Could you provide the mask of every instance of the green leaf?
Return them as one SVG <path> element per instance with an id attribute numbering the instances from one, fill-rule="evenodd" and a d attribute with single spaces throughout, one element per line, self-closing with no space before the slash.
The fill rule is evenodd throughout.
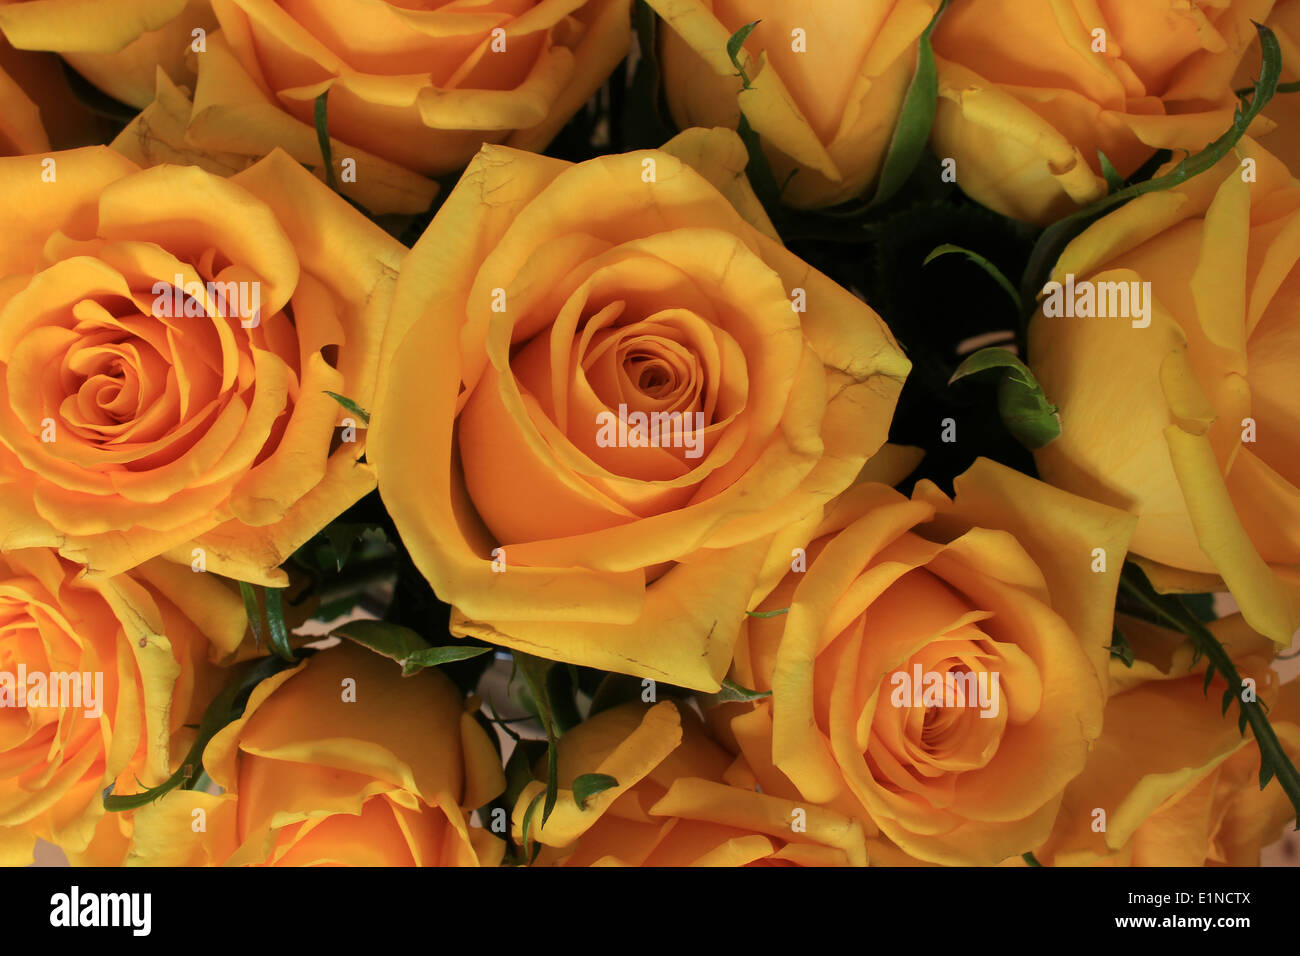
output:
<path id="1" fill-rule="evenodd" d="M 1295 809 L 1300 815 L 1300 774 L 1277 738 L 1261 701 L 1245 701 L 1239 691 L 1243 682 L 1234 662 L 1215 634 L 1175 595 L 1163 595 L 1157 592 L 1141 569 L 1136 564 L 1126 563 L 1120 577 L 1120 595 L 1142 605 L 1164 626 L 1186 634 L 1207 660 L 1206 692 L 1214 672 L 1221 673 L 1227 683 L 1230 696 L 1236 699 L 1241 710 L 1240 729 L 1249 724 L 1258 745 L 1260 756 L 1260 786 L 1262 790 L 1274 775 Z"/>
<path id="2" fill-rule="evenodd" d="M 618 786 L 618 780 L 608 774 L 589 773 L 581 775 L 574 780 L 572 790 L 579 809 L 586 810 L 586 800 L 601 792 Z"/>
<path id="3" fill-rule="evenodd" d="M 493 651 L 493 647 L 472 645 L 454 646 L 431 647 L 414 652 L 402 661 L 403 676 L 410 676 L 428 667 L 474 658 Z"/>
<path id="4" fill-rule="evenodd" d="M 1216 620 L 1218 615 L 1215 611 L 1215 596 L 1212 592 L 1181 594 L 1182 603 L 1201 621 L 1207 623 Z"/>
<path id="5" fill-rule="evenodd" d="M 410 676 L 425 668 L 454 661 L 469 659 L 491 651 L 493 647 L 470 644 L 434 647 L 414 630 L 389 622 L 373 620 L 359 620 L 346 623 L 333 631 L 335 635 L 347 638 L 402 665 L 402 676 Z"/>
<path id="6" fill-rule="evenodd" d="M 1011 299 L 1016 309 L 1016 316 L 1020 314 L 1022 307 L 1020 296 L 1015 287 L 995 265 L 984 257 L 973 251 L 953 244 L 942 244 L 928 254 L 922 264 L 924 266 L 945 255 L 959 254 L 964 256 L 992 277 Z"/>
<path id="7" fill-rule="evenodd" d="M 1045 284 L 1062 252 L 1070 242 L 1097 219 L 1133 198 L 1148 193 L 1170 189 L 1211 168 L 1227 156 L 1245 134 L 1251 123 L 1277 91 L 1281 68 L 1281 50 L 1273 31 L 1258 23 L 1254 23 L 1260 38 L 1262 53 L 1261 74 L 1252 98 L 1244 111 L 1239 107 L 1235 110 L 1233 123 L 1227 131 L 1195 156 L 1185 158 L 1166 175 L 1120 189 L 1047 228 L 1040 236 L 1031 254 L 1021 286 L 1021 299 L 1025 305 L 1024 319 L 1028 320 L 1036 306 L 1038 294 Z"/>
<path id="8" fill-rule="evenodd" d="M 328 128 L 328 110 L 327 101 L 329 93 L 328 88 L 315 98 L 314 107 L 314 120 L 319 146 L 322 156 L 327 183 L 331 190 L 338 191 L 338 186 L 332 165 L 332 150 Z"/>
<path id="9" fill-rule="evenodd" d="M 346 397 L 324 389 L 324 394 L 327 394 L 348 411 L 360 418 L 364 424 L 368 426 L 370 421 L 370 416 L 369 412 L 362 408 L 354 401 Z"/>
<path id="10" fill-rule="evenodd" d="M 542 821 L 543 827 L 554 808 L 558 794 L 558 738 L 549 695 L 547 680 L 549 670 L 555 663 L 515 651 L 513 656 L 538 711 L 538 716 L 546 733 L 548 749 L 548 769 Z"/>
<path id="11" fill-rule="evenodd" d="M 1119 659 L 1124 663 L 1125 667 L 1132 668 L 1135 658 L 1134 653 L 1125 636 L 1120 630 L 1117 624 L 1114 624 L 1112 634 L 1112 643 L 1109 647 L 1110 655 Z"/>
<path id="12" fill-rule="evenodd" d="M 265 588 L 264 591 L 271 650 L 285 661 L 293 662 L 295 659 L 284 617 L 282 603 L 282 589 L 272 588 Z"/>
<path id="13" fill-rule="evenodd" d="M 741 27 L 731 35 L 726 45 L 726 50 L 729 58 L 737 71 L 737 75 L 742 81 L 742 89 L 747 90 L 751 88 L 751 82 L 738 58 L 745 41 L 761 21 L 756 20 Z"/>
<path id="14" fill-rule="evenodd" d="M 1036 858 L 1032 852 L 1033 851 L 1022 853 L 1022 857 L 1030 867 L 1041 867 L 1042 865 Z"/>
<path id="15" fill-rule="evenodd" d="M 576 693 L 577 686 L 572 665 L 567 666 L 552 666 L 547 673 L 547 696 L 552 709 L 552 716 L 556 729 L 557 735 L 562 735 L 583 721 L 577 706 Z"/>
<path id="16" fill-rule="evenodd" d="M 721 683 L 721 690 L 715 695 L 716 703 L 741 702 L 747 702 L 766 698 L 772 696 L 772 691 L 758 691 L 746 688 L 728 679 L 724 679 Z"/>
<path id="17" fill-rule="evenodd" d="M 540 846 L 534 843 L 531 824 L 538 802 L 542 799 L 544 794 L 539 792 L 530 802 L 526 809 L 522 824 L 524 843 L 524 855 L 531 866 L 540 851 Z"/>
<path id="18" fill-rule="evenodd" d="M 789 607 L 767 611 L 745 611 L 748 616 L 756 618 L 772 618 L 784 615 L 790 611 Z"/>
<path id="19" fill-rule="evenodd" d="M 372 523 L 334 522 L 325 527 L 320 533 L 326 540 L 333 555 L 335 572 L 341 571 L 346 563 L 354 546 L 368 535 L 376 535 L 387 540 L 382 526 Z"/>
<path id="20" fill-rule="evenodd" d="M 964 360 L 949 380 L 950 384 L 970 375 L 1002 368 L 1004 373 L 998 388 L 998 404 L 1000 417 L 1010 433 L 1030 450 L 1041 448 L 1060 436 L 1061 426 L 1056 407 L 1050 403 L 1030 369 L 1006 348 L 990 347 L 976 352 Z"/>
<path id="21" fill-rule="evenodd" d="M 1109 159 L 1103 151 L 1098 149 L 1098 156 L 1103 175 L 1107 183 L 1109 192 L 1113 193 L 1123 188 L 1123 180 Z"/>
<path id="22" fill-rule="evenodd" d="M 104 791 L 103 804 L 107 812 L 117 812 L 136 809 L 153 802 L 176 788 L 192 789 L 204 775 L 202 759 L 207 744 L 215 734 L 242 715 L 249 696 L 258 683 L 290 665 L 277 657 L 259 658 L 239 679 L 234 681 L 213 698 L 201 719 L 194 741 L 178 769 L 161 784 L 133 795 L 112 796 L 112 786 Z"/>
<path id="23" fill-rule="evenodd" d="M 253 635 L 256 646 L 261 647 L 261 611 L 252 585 L 247 582 L 239 581 L 239 587 L 249 625 Z"/>
<path id="24" fill-rule="evenodd" d="M 875 195 L 871 201 L 872 206 L 882 204 L 895 195 L 907 180 L 916 166 L 929 140 L 937 108 L 938 90 L 937 68 L 930 37 L 949 3 L 944 1 L 919 39 L 917 63 L 882 166 Z"/>

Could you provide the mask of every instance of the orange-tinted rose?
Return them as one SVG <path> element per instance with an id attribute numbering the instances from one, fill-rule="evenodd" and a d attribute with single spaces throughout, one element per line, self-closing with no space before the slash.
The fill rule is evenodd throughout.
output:
<path id="1" fill-rule="evenodd" d="M 767 794 L 812 800 L 867 824 L 872 860 L 888 863 L 912 858 L 945 864 L 992 865 L 1037 846 L 1050 831 L 1066 785 L 1082 771 L 1092 741 L 1100 734 L 1114 593 L 1133 521 L 1122 513 L 1064 493 L 986 460 L 980 460 L 957 481 L 954 501 L 923 481 L 910 501 L 883 485 L 865 484 L 848 491 L 829 510 L 806 554 L 759 608 L 789 613 L 748 619 L 737 647 L 735 681 L 773 695 L 746 707 L 727 705 L 730 731 Z"/>
<path id="2" fill-rule="evenodd" d="M 110 578 L 81 576 L 81 568 L 46 549 L 27 549 L 0 555 L 0 864 L 27 865 L 37 837 L 59 845 L 76 865 L 120 865 L 131 833 L 130 814 L 105 813 L 101 794 L 111 785 L 121 795 L 159 784 L 170 775 L 191 743 L 195 726 L 221 679 L 207 659 L 234 651 L 245 633 L 246 621 L 239 595 L 213 578 L 164 561 L 153 561 L 126 575 Z"/>
<path id="3" fill-rule="evenodd" d="M 541 150 L 587 101 L 625 55 L 630 41 L 629 0 L 490 0 L 486 2 L 422 5 L 384 0 L 302 0 L 290 4 L 260 0 L 216 0 L 211 4 L 223 29 L 209 38 L 206 51 L 193 57 L 198 76 L 192 100 L 164 81 L 157 92 L 170 129 L 139 131 L 210 169 L 236 168 L 279 147 L 313 168 L 322 165 L 314 114 L 316 97 L 328 90 L 328 123 L 336 174 L 341 190 L 375 213 L 419 213 L 427 208 L 437 187 L 430 178 L 462 168 L 483 143 L 505 143 L 520 149 Z"/>
<path id="4" fill-rule="evenodd" d="M 939 67 L 940 98 L 931 141 L 937 155 L 956 160 L 956 182 L 971 198 L 1003 214 L 1044 225 L 1100 198 L 1109 191 L 1097 151 L 1103 151 L 1123 178 L 1133 173 L 1160 148 L 1197 151 L 1229 129 L 1237 102 L 1231 78 L 1257 35 L 1251 21 L 1264 21 L 1274 0 L 961 0 L 946 11 L 933 39 Z"/>
<path id="5" fill-rule="evenodd" d="M 741 111 L 761 139 L 786 203 L 803 207 L 825 206 L 858 197 L 876 180 L 895 130 L 906 93 L 915 71 L 919 38 L 940 6 L 939 0 L 855 0 L 827 3 L 822 0 L 647 0 L 664 20 L 660 46 L 665 93 L 672 116 L 680 127 L 738 126 Z M 727 51 L 728 38 L 741 27 L 758 20 L 739 55 L 751 85 L 745 92 Z"/>
<path id="6" fill-rule="evenodd" d="M 1300 228 L 1300 188 L 1286 168 L 1248 139 L 1218 165 L 1170 191 L 1145 195 L 1095 223 L 1064 251 L 1054 269 L 1054 286 L 1030 324 L 1028 361 L 1063 420 L 1061 437 L 1035 453 L 1040 473 L 1049 483 L 1132 512 L 1139 519 L 1132 545 L 1158 588 L 1200 592 L 1230 589 L 1252 627 L 1285 646 L 1300 623 L 1300 413 L 1294 372 L 1300 365 L 1300 325 L 1295 317 L 1300 280 L 1294 231 Z M 1091 293 L 1107 315 L 1081 315 L 1077 304 Z M 1066 310 L 1064 287 L 1069 282 L 1075 290 Z"/>
<path id="7" fill-rule="evenodd" d="M 1106 704 L 1103 730 L 1083 772 L 1069 787 L 1050 840 L 1034 854 L 1045 865 L 1201 866 L 1210 864 L 1259 865 L 1261 848 L 1275 841 L 1296 811 L 1275 779 L 1261 790 L 1259 783 L 1260 752 L 1251 732 L 1239 733 L 1237 702 L 1224 713 L 1218 703 L 1226 689 L 1222 675 L 1205 688 L 1205 658 L 1193 663 L 1193 646 L 1182 637 L 1130 618 L 1121 618 L 1121 628 L 1138 657 L 1131 669 L 1112 660 L 1112 682 L 1116 692 Z M 1276 647 L 1246 626 L 1239 614 L 1211 623 L 1211 629 L 1230 652 L 1241 677 L 1253 681 L 1248 690 L 1268 707 L 1269 720 L 1285 751 L 1293 760 L 1300 755 L 1300 680 L 1281 685 L 1270 665 Z"/>
<path id="8" fill-rule="evenodd" d="M 103 147 L 0 161 L 0 204 L 6 225 L 0 248 L 0 549 L 51 545 L 97 574 L 116 574 L 159 554 L 245 580 L 284 585 L 280 562 L 323 525 L 374 486 L 369 470 L 357 462 L 364 448 L 365 429 L 325 392 L 336 392 L 368 406 L 378 372 L 378 344 L 403 247 L 280 152 L 227 181 L 192 167 L 163 166 L 145 170 Z"/>
<path id="9" fill-rule="evenodd" d="M 501 147 L 484 147 L 405 262 L 385 344 L 386 378 L 376 400 L 369 457 L 379 471 L 380 492 L 417 566 L 456 611 L 452 630 L 548 657 L 714 691 L 727 670 L 735 637 L 777 535 L 800 535 L 825 501 L 851 483 L 883 442 L 908 363 L 873 310 L 782 247 L 744 179 L 745 150 L 733 132 L 694 130 L 658 150 L 608 156 L 575 165 Z M 788 558 L 789 543 L 775 547 L 771 577 Z"/>
<path id="10" fill-rule="evenodd" d="M 393 662 L 349 642 L 317 653 L 300 667 L 274 675 L 256 686 L 241 717 L 216 735 L 204 751 L 204 767 L 223 793 L 176 790 L 137 813 L 131 864 L 172 866 L 235 865 L 473 866 L 499 864 L 505 841 L 470 823 L 468 815 L 501 792 L 505 783 L 499 756 L 452 682 L 432 668 L 406 678 Z"/>

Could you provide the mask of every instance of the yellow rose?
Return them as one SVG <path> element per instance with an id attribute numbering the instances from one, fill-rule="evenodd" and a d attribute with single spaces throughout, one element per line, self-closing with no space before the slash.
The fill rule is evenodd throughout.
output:
<path id="1" fill-rule="evenodd" d="M 760 792 L 750 770 L 710 739 L 697 716 L 666 701 L 649 708 L 633 702 L 600 713 L 562 735 L 558 749 L 559 781 L 568 783 L 584 773 L 611 775 L 619 784 L 588 798 L 580 808 L 571 789 L 561 786 L 553 813 L 542 826 L 544 782 L 529 783 L 519 796 L 512 819 L 515 842 L 524 843 L 523 821 L 528 817 L 530 837 L 542 846 L 535 865 L 743 866 L 770 865 L 843 866 L 867 864 L 861 824 L 822 808 Z"/>
<path id="2" fill-rule="evenodd" d="M 1056 264 L 1052 286 L 1029 330 L 1029 362 L 1050 400 L 1060 407 L 1062 435 L 1035 455 L 1044 481 L 1129 511 L 1139 519 L 1131 548 L 1163 590 L 1231 590 L 1251 627 L 1285 645 L 1300 624 L 1300 491 L 1300 413 L 1293 380 L 1300 354 L 1295 315 L 1296 256 L 1289 232 L 1299 227 L 1300 188 L 1277 160 L 1246 139 L 1233 157 L 1171 191 L 1146 194 L 1097 222 L 1067 248 Z M 1085 295 L 1101 303 L 1112 317 L 1079 317 Z"/>
<path id="3" fill-rule="evenodd" d="M 874 311 L 782 247 L 743 177 L 745 148 L 730 130 L 693 130 L 659 150 L 607 156 L 576 165 L 501 147 L 484 147 L 405 262 L 384 346 L 385 379 L 376 400 L 369 456 L 379 473 L 380 492 L 413 559 L 441 597 L 455 606 L 452 631 L 556 659 L 716 692 L 729 664 L 733 643 L 775 535 L 792 533 L 853 479 L 883 442 L 908 363 Z"/>
<path id="4" fill-rule="evenodd" d="M 1250 730 L 1239 734 L 1236 704 L 1224 714 L 1218 702 L 1226 688 L 1221 675 L 1205 691 L 1205 659 L 1194 665 L 1191 644 L 1179 635 L 1124 617 L 1120 625 L 1139 658 L 1130 669 L 1113 660 L 1112 675 L 1119 691 L 1107 701 L 1103 730 L 1083 772 L 1069 787 L 1050 840 L 1033 852 L 1043 865 L 1200 866 L 1210 864 L 1259 865 L 1261 848 L 1277 840 L 1296 812 L 1276 780 L 1259 789 L 1260 752 Z M 1293 760 L 1300 756 L 1300 680 L 1279 687 L 1278 675 L 1269 667 L 1274 647 L 1234 615 L 1209 625 L 1231 653 L 1240 675 L 1255 681 L 1254 692 L 1265 705 L 1276 735 Z"/>
<path id="5" fill-rule="evenodd" d="M 156 70 L 161 69 L 176 82 L 193 83 L 193 75 L 186 66 L 186 55 L 198 41 L 194 30 L 212 31 L 217 23 L 207 0 L 0 0 L 0 29 L 17 49 L 56 51 L 95 86 L 119 100 L 139 108 L 153 100 Z"/>
<path id="6" fill-rule="evenodd" d="M 484 143 L 504 143 L 520 149 L 541 150 L 597 90 L 627 53 L 630 37 L 630 0 L 493 0 L 425 9 L 386 0 L 315 0 L 287 5 L 264 0 L 215 0 L 211 3 L 222 28 L 195 58 L 197 81 L 192 101 L 161 76 L 154 119 L 164 119 L 164 130 L 140 123 L 136 133 L 213 171 L 238 167 L 279 147 L 312 168 L 322 165 L 313 112 L 316 98 L 328 90 L 328 121 L 335 171 L 341 189 L 374 213 L 419 213 L 427 209 L 438 187 L 430 178 L 462 168 Z"/>
<path id="7" fill-rule="evenodd" d="M 876 179 L 886 155 L 916 63 L 918 40 L 939 7 L 939 0 L 856 0 L 831 4 L 809 0 L 647 0 L 665 22 L 659 41 L 665 92 L 672 116 L 680 128 L 726 126 L 736 129 L 742 110 L 751 128 L 758 132 L 779 184 L 797 170 L 782 193 L 783 201 L 801 208 L 827 206 L 860 196 Z M 744 92 L 726 49 L 729 37 L 744 25 L 758 20 L 740 55 L 752 88 Z"/>
<path id="8" fill-rule="evenodd" d="M 1274 0 L 964 0 L 957 0 L 944 15 L 933 37 L 939 70 L 939 100 L 931 144 L 938 156 L 956 160 L 956 181 L 969 197 L 1005 215 L 1044 225 L 1106 195 L 1108 188 L 1097 153 L 1102 150 L 1123 177 L 1131 175 L 1160 148 L 1199 150 L 1231 126 L 1235 104 L 1232 77 L 1246 50 L 1258 39 L 1251 20 L 1264 21 Z"/>
<path id="9" fill-rule="evenodd" d="M 37 837 L 60 846 L 75 865 L 119 865 L 126 854 L 131 828 L 130 814 L 105 813 L 102 792 L 111 784 L 119 795 L 162 783 L 175 770 L 193 739 L 193 730 L 218 685 L 219 673 L 207 660 L 234 651 L 244 634 L 247 623 L 239 596 L 216 579 L 164 561 L 153 561 L 119 577 L 86 578 L 80 568 L 42 547 L 0 555 L 0 865 L 28 865 Z"/>
<path id="10" fill-rule="evenodd" d="M 0 161 L 0 194 L 6 227 L 0 255 L 0 550 L 51 545 L 97 574 L 116 574 L 159 554 L 239 579 L 283 587 L 282 560 L 327 522 L 375 486 L 372 473 L 357 461 L 364 449 L 364 426 L 325 393 L 334 391 L 368 407 L 378 373 L 378 348 L 403 247 L 280 152 L 227 181 L 192 167 L 160 166 L 146 171 L 103 147 Z"/>
<path id="11" fill-rule="evenodd" d="M 256 685 L 242 716 L 217 734 L 205 749 L 204 766 L 222 794 L 178 789 L 136 812 L 135 838 L 128 864 L 155 866 L 238 865 L 468 866 L 500 864 L 505 841 L 469 823 L 469 815 L 504 790 L 504 774 L 494 745 L 450 680 L 432 668 L 406 678 L 393 662 L 347 641 Z"/>
<path id="12" fill-rule="evenodd" d="M 1083 769 L 1091 742 L 1101 730 L 1114 595 L 1133 519 L 1120 512 L 1062 492 L 982 458 L 957 480 L 954 500 L 923 480 L 910 501 L 882 484 L 860 484 L 830 506 L 814 540 L 760 609 L 788 613 L 748 619 L 736 649 L 735 681 L 773 695 L 743 708 L 728 704 L 730 732 L 767 794 L 809 800 L 865 823 L 872 860 L 889 864 L 919 860 L 951 865 L 992 865 L 1041 844 L 1049 833 L 1066 785 Z"/>

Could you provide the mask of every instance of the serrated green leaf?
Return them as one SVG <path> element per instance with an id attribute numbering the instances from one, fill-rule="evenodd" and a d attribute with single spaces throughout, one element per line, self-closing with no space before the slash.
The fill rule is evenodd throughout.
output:
<path id="1" fill-rule="evenodd" d="M 928 254 L 922 264 L 924 266 L 945 255 L 959 254 L 964 256 L 992 277 L 1011 299 L 1016 309 L 1016 316 L 1020 314 L 1022 306 L 1019 294 L 1015 287 L 997 267 L 986 258 L 971 250 L 952 244 L 942 244 Z"/>
<path id="2" fill-rule="evenodd" d="M 1231 687 L 1224 692 L 1222 703 L 1222 714 L 1226 715 L 1228 711 L 1231 707 L 1234 699 L 1235 693 Z"/>
<path id="3" fill-rule="evenodd" d="M 998 388 L 998 405 L 1000 417 L 1010 433 L 1030 450 L 1035 450 L 1048 444 L 1061 434 L 1061 426 L 1056 407 L 1050 403 L 1030 369 L 1006 348 L 990 347 L 975 352 L 962 362 L 949 380 L 950 384 L 970 375 L 993 370 L 1005 370 Z"/>
<path id="4" fill-rule="evenodd" d="M 356 402 L 351 399 L 328 390 L 323 390 L 325 394 L 329 396 L 348 411 L 360 418 L 365 425 L 369 425 L 370 417 L 369 412 L 359 406 Z"/>
<path id="5" fill-rule="evenodd" d="M 880 205 L 896 195 L 913 171 L 929 140 L 937 109 L 938 93 L 937 68 L 931 41 L 931 36 L 949 1 L 944 0 L 919 39 L 916 66 L 888 147 L 878 180 L 877 188 L 870 205 Z"/>
<path id="6" fill-rule="evenodd" d="M 291 662 L 295 659 L 283 613 L 282 600 L 282 589 L 268 587 L 264 589 L 267 620 L 271 650 L 283 660 Z"/>
<path id="7" fill-rule="evenodd" d="M 766 698 L 772 696 L 772 691 L 758 691 L 746 688 L 728 679 L 724 679 L 721 683 L 721 689 L 715 696 L 717 703 L 740 702 L 747 702 Z"/>
<path id="8" fill-rule="evenodd" d="M 1025 319 L 1036 309 L 1037 297 L 1065 247 L 1089 225 L 1110 211 L 1140 195 L 1170 189 L 1211 168 L 1228 155 L 1246 133 L 1251 123 L 1277 91 L 1282 62 L 1281 50 L 1273 31 L 1258 23 L 1253 23 L 1260 37 L 1262 56 L 1261 74 L 1252 98 L 1244 111 L 1238 107 L 1230 128 L 1198 154 L 1185 158 L 1167 174 L 1120 189 L 1047 228 L 1040 236 L 1031 253 L 1021 286 L 1021 299 L 1025 304 Z"/>
<path id="9" fill-rule="evenodd" d="M 1208 696 L 1208 690 L 1215 674 L 1215 666 L 1213 660 L 1207 663 L 1203 686 L 1203 696 Z"/>
<path id="10" fill-rule="evenodd" d="M 608 774 L 589 773 L 581 775 L 574 780 L 572 790 L 575 801 L 580 809 L 585 810 L 587 799 L 601 792 L 618 786 L 618 780 Z"/>

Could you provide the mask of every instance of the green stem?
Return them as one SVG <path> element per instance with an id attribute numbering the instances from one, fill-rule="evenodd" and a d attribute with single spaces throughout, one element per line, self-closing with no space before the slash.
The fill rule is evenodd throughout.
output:
<path id="1" fill-rule="evenodd" d="M 1260 785 L 1261 791 L 1274 775 L 1300 817 L 1300 774 L 1281 745 L 1269 721 L 1264 706 L 1257 700 L 1245 700 L 1240 693 L 1243 681 L 1224 645 L 1183 603 L 1176 595 L 1160 595 L 1135 565 L 1127 565 L 1120 579 L 1120 592 L 1138 602 L 1169 627 L 1187 635 L 1193 643 L 1197 656 L 1207 657 L 1206 691 L 1216 669 L 1229 684 L 1224 700 L 1224 713 L 1235 697 L 1241 710 L 1240 729 L 1244 735 L 1244 724 L 1249 724 L 1259 747 L 1261 760 Z"/>

